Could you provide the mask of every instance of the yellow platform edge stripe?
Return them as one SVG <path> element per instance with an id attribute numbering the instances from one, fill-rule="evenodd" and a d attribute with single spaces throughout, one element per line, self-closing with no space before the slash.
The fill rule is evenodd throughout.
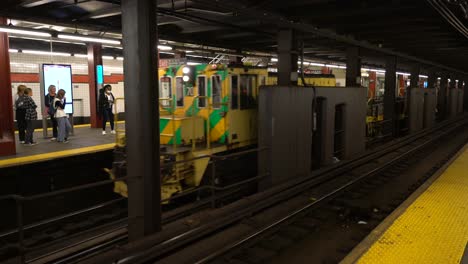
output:
<path id="1" fill-rule="evenodd" d="M 382 223 L 340 263 L 346 264 L 351 263 L 460 263 L 468 241 L 468 206 L 465 205 L 468 200 L 468 145 L 461 150 L 412 195 Z"/>
<path id="2" fill-rule="evenodd" d="M 93 153 L 101 151 L 113 149 L 115 147 L 115 143 L 108 143 L 110 144 L 105 144 L 87 147 L 71 149 L 69 150 L 59 151 L 33 155 L 0 160 L 0 168 L 10 167 L 14 166 L 18 166 L 28 164 L 50 160 L 55 159 L 73 156 L 86 154 Z"/>
<path id="3" fill-rule="evenodd" d="M 75 125 L 72 127 L 77 128 L 82 128 L 91 127 L 91 124 L 81 124 L 79 125 Z M 36 132 L 42 132 L 43 130 L 43 128 L 39 128 L 34 130 Z M 116 124 L 123 124 L 126 122 L 124 121 L 117 121 Z M 47 128 L 48 131 L 52 131 L 52 128 L 50 127 Z M 19 131 L 15 130 L 15 134 L 18 134 L 18 132 Z"/>

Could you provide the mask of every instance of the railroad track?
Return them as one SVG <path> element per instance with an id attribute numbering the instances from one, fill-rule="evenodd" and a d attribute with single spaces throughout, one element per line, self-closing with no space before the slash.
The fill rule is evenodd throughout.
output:
<path id="1" fill-rule="evenodd" d="M 351 161 L 341 163 L 331 168 L 325 168 L 315 173 L 309 178 L 302 178 L 265 193 L 254 195 L 240 201 L 240 207 L 235 203 L 227 208 L 219 217 L 211 216 L 212 222 L 195 224 L 176 234 L 166 235 L 162 234 L 159 239 L 146 241 L 145 247 L 149 249 L 126 247 L 125 243 L 127 238 L 126 225 L 96 237 L 93 244 L 88 240 L 78 242 L 79 246 L 68 253 L 62 247 L 60 256 L 56 255 L 54 260 L 60 263 L 69 263 L 87 260 L 91 263 L 109 259 L 118 260 L 114 256 L 116 244 L 120 246 L 119 256 L 122 256 L 122 251 L 131 256 L 121 263 L 159 260 L 163 262 L 192 263 L 195 258 L 203 263 L 220 261 L 241 261 L 237 256 L 246 254 L 246 250 L 250 250 L 249 256 L 263 261 L 268 258 L 255 257 L 277 252 L 282 247 L 268 249 L 253 245 L 260 240 L 259 245 L 275 236 L 278 241 L 269 244 L 288 245 L 287 241 L 295 241 L 315 230 L 337 212 L 353 211 L 348 206 L 337 204 L 330 205 L 317 216 L 308 216 L 310 211 L 358 183 L 379 172 L 402 158 L 418 151 L 421 147 L 454 132 L 465 125 L 466 121 L 461 119 L 456 121 L 447 121 L 430 131 L 424 131 L 393 142 Z M 212 254 L 200 255 L 200 250 L 191 251 L 191 242 L 197 241 L 218 246 L 230 242 L 229 247 L 211 249 Z M 182 210 L 166 218 L 167 225 L 180 221 L 187 223 L 192 221 L 193 217 L 187 215 L 197 210 L 187 211 Z M 33 259 L 37 263 L 54 255 L 49 252 Z M 387 181 L 381 180 L 365 183 L 367 189 Z M 361 190 L 350 194 L 356 199 L 366 193 Z M 306 218 L 298 221 L 299 225 L 287 225 L 299 216 Z M 405 170 L 402 162 L 391 174 Z M 223 236 L 227 231 L 229 239 L 222 238 L 220 243 L 215 239 Z M 182 248 L 186 249 L 174 255 L 168 253 Z M 285 225 L 286 231 L 271 232 Z M 381 218 L 386 209 L 379 210 L 377 216 Z M 300 209 L 293 212 L 284 209 L 285 207 Z M 351 201 L 352 199 L 345 198 L 340 201 Z"/>
<path id="2" fill-rule="evenodd" d="M 453 122 L 445 122 L 430 131 L 425 131 L 386 145 L 384 149 L 380 149 L 365 155 L 357 159 L 318 173 L 311 178 L 298 180 L 281 190 L 276 189 L 247 199 L 250 206 L 238 207 L 236 211 L 214 220 L 210 223 L 196 227 L 174 238 L 157 243 L 147 250 L 137 250 L 127 247 L 127 254 L 132 255 L 121 263 L 141 263 L 147 261 L 158 261 L 158 263 L 219 263 L 228 261 L 242 263 L 256 263 L 255 259 L 263 263 L 268 256 L 278 254 L 278 247 L 267 250 L 261 246 L 257 247 L 256 242 L 263 243 L 276 234 L 296 234 L 288 240 L 296 241 L 301 237 L 302 229 L 292 224 L 297 219 L 306 219 L 299 222 L 310 230 L 314 230 L 329 221 L 330 217 L 338 211 L 353 211 L 353 201 L 358 201 L 366 195 L 366 190 L 371 190 L 387 182 L 395 176 L 400 174 L 409 168 L 411 164 L 415 164 L 430 152 L 438 141 L 443 142 L 468 125 L 466 120 L 460 120 Z M 386 213 L 392 210 L 390 206 L 376 209 L 375 219 L 367 219 L 365 227 L 370 231 L 377 218 L 383 219 Z M 411 185 L 413 189 L 430 175 L 430 170 L 434 170 L 438 167 L 431 163 L 431 168 L 426 174 Z M 318 208 L 326 208 L 319 216 L 311 219 L 307 219 L 311 211 Z M 399 201 L 391 201 L 395 207 L 404 199 L 405 194 L 400 194 Z M 339 250 L 345 252 L 353 247 L 347 246 Z M 336 199 L 345 193 L 350 196 L 340 199 Z M 441 158 L 439 165 L 451 155 Z M 251 254 L 246 250 L 253 249 L 257 253 Z M 342 206 L 336 201 L 347 202 Z M 354 204 L 358 208 L 362 207 L 358 202 Z M 112 253 L 103 257 L 112 258 Z M 285 231 L 281 231 L 284 226 L 289 229 Z M 357 186 L 358 190 L 350 191 Z M 246 258 L 236 258 L 242 255 Z M 330 201 L 334 201 L 330 206 Z"/>

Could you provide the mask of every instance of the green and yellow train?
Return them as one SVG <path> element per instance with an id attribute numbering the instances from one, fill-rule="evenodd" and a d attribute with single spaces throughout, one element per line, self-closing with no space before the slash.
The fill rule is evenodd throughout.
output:
<path id="1" fill-rule="evenodd" d="M 192 66 L 184 65 L 159 69 L 160 125 L 161 163 L 164 168 L 162 172 L 162 199 L 166 199 L 187 189 L 195 188 L 201 184 L 211 158 L 195 158 L 253 146 L 257 143 L 257 99 L 259 87 L 263 85 L 276 85 L 276 78 L 273 74 L 269 74 L 266 68 L 230 66 L 218 64 L 202 64 Z M 306 85 L 325 86 L 336 86 L 335 76 L 331 75 L 306 75 Z M 112 174 L 119 178 L 126 175 L 125 162 L 122 158 L 117 158 Z M 114 191 L 127 197 L 127 185 L 122 181 L 115 184 Z M 119 134 L 116 153 L 124 153 L 125 134 Z M 178 163 L 170 168 L 165 168 L 163 163 L 190 160 L 190 162 Z"/>

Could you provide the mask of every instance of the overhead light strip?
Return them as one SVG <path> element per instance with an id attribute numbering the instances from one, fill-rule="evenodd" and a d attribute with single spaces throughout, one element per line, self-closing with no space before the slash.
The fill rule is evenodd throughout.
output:
<path id="1" fill-rule="evenodd" d="M 35 50 L 22 50 L 22 53 L 29 54 L 44 55 L 61 56 L 67 57 L 72 55 L 70 53 L 54 52 L 41 51 Z"/>
<path id="2" fill-rule="evenodd" d="M 58 34 L 57 38 L 61 39 L 74 40 L 88 42 L 94 42 L 98 43 L 109 44 L 120 45 L 121 43 L 121 41 L 116 39 L 112 39 L 102 38 L 92 37 L 79 35 L 59 34 Z"/>
<path id="3" fill-rule="evenodd" d="M 22 28 L 11 26 L 0 26 L 0 32 L 16 34 L 23 35 L 31 36 L 44 37 L 49 37 L 53 36 L 51 34 L 47 32 L 34 30 L 30 30 Z"/>

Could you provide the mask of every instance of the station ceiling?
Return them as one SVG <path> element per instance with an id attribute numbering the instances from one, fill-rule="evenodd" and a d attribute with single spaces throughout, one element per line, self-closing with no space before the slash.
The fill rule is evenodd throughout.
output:
<path id="1" fill-rule="evenodd" d="M 384 65 L 383 52 L 389 55 L 398 55 L 400 64 L 409 66 L 416 60 L 426 63 L 426 69 L 441 65 L 453 68 L 466 73 L 468 69 L 468 21 L 466 1 L 446 0 L 292 0 L 285 1 L 268 0 L 158 0 L 158 30 L 161 38 L 177 41 L 247 51 L 276 52 L 277 33 L 279 28 L 293 28 L 297 30 L 299 38 L 304 39 L 304 51 L 307 57 L 328 61 L 345 61 L 347 46 L 362 46 L 363 61 L 376 65 Z M 81 33 L 105 36 L 119 36 L 121 28 L 120 0 L 2 0 L 0 15 L 20 20 L 64 26 L 66 31 L 78 27 Z"/>

